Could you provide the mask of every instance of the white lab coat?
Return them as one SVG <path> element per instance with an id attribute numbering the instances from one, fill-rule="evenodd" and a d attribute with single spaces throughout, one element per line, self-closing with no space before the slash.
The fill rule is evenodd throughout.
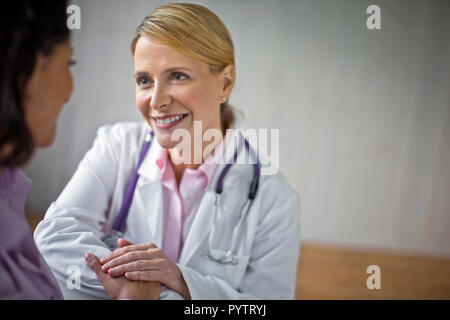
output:
<path id="1" fill-rule="evenodd" d="M 189 230 L 184 230 L 185 239 L 178 265 L 189 288 L 192 299 L 291 299 L 295 297 L 296 280 L 300 246 L 299 197 L 280 174 L 268 176 L 261 175 L 258 192 L 246 219 L 235 253 L 239 259 L 236 265 L 222 265 L 209 259 L 201 254 L 208 242 L 208 236 L 212 226 L 216 183 L 224 165 L 219 165 L 209 188 L 203 195 L 191 219 Z M 121 123 L 101 127 L 91 149 L 87 152 L 70 181 L 56 201 L 49 207 L 44 219 L 37 227 L 34 235 L 37 246 L 53 272 L 66 298 L 79 299 L 108 299 L 106 293 L 94 274 L 87 266 L 84 260 L 84 253 L 91 252 L 101 258 L 111 253 L 101 240 L 105 230 L 110 230 L 119 210 L 149 127 L 146 123 Z M 155 162 L 157 140 L 153 139 L 152 145 L 139 170 L 140 175 L 129 212 L 124 238 L 136 244 L 153 242 L 161 249 L 163 236 L 162 184 L 160 180 L 160 171 Z M 210 248 L 217 253 L 226 251 L 231 241 L 231 233 L 247 197 L 253 173 L 253 165 L 236 164 L 231 167 L 224 181 L 221 210 L 224 218 L 217 222 L 217 236 Z M 181 297 L 171 290 L 165 289 L 159 298 L 173 299 Z M 240 143 L 244 143 L 242 131 L 234 131 L 233 136 Z M 67 282 L 73 288 L 77 283 L 78 269 L 81 288 L 68 289 Z M 233 144 L 226 144 L 227 149 Z"/>

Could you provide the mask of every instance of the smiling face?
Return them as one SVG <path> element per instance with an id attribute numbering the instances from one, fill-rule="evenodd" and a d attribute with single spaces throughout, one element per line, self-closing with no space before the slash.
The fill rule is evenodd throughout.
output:
<path id="1" fill-rule="evenodd" d="M 175 49 L 152 41 L 144 37 L 140 37 L 136 44 L 134 56 L 136 87 L 136 103 L 140 111 L 154 131 L 159 144 L 165 148 L 170 149 L 175 147 L 178 141 L 171 141 L 171 134 L 176 129 L 183 128 L 189 131 L 191 135 L 191 143 L 194 144 L 194 121 L 202 121 L 202 131 L 213 128 L 222 131 L 220 115 L 220 103 L 222 103 L 222 97 L 228 98 L 232 88 L 234 67 L 230 64 L 219 73 L 213 73 L 207 64 L 187 56 Z"/>

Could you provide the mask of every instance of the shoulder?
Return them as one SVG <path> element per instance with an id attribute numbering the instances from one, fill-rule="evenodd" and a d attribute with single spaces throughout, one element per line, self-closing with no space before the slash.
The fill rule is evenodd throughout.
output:
<path id="1" fill-rule="evenodd" d="M 8 202 L 8 199 L 4 199 L 0 196 L 0 240 L 2 244 L 1 246 L 2 250 L 9 251 L 14 251 L 30 244 L 30 240 L 32 243 L 32 233 L 26 219 L 23 211 L 13 210 Z"/>
<path id="2" fill-rule="evenodd" d="M 120 123 L 102 125 L 97 131 L 97 137 L 104 139 L 112 143 L 122 143 L 128 141 L 136 141 L 148 132 L 149 128 L 148 124 L 144 122 L 118 122 Z"/>
<path id="3" fill-rule="evenodd" d="M 297 192 L 292 187 L 279 169 L 279 164 L 278 151 L 275 147 L 269 154 L 267 149 L 261 147 L 265 143 L 260 143 L 258 135 L 253 129 L 249 129 L 245 130 L 238 128 L 232 133 L 238 137 L 238 140 L 245 141 L 249 147 L 250 154 L 248 158 L 245 152 L 240 153 L 236 163 L 245 163 L 245 170 L 241 169 L 236 171 L 240 176 L 241 182 L 245 181 L 250 182 L 253 177 L 254 169 L 249 169 L 248 163 L 249 159 L 254 166 L 256 160 L 259 164 L 259 184 L 257 197 L 261 203 L 266 204 L 265 208 L 278 206 L 282 203 L 288 203 L 295 207 L 299 207 L 300 198 Z M 273 148 L 274 143 L 272 140 L 271 144 Z"/>
<path id="4" fill-rule="evenodd" d="M 277 172 L 277 173 L 269 175 L 260 175 L 260 184 L 259 188 L 261 192 L 261 201 L 267 202 L 267 206 L 275 208 L 281 206 L 279 205 L 288 204 L 293 207 L 295 207 L 298 212 L 300 205 L 300 197 L 298 193 L 292 187 L 288 182 L 281 172 Z"/>
<path id="5" fill-rule="evenodd" d="M 114 162 L 118 163 L 122 158 L 124 154 L 134 154 L 145 139 L 145 135 L 149 132 L 150 128 L 146 122 L 118 122 L 120 123 L 102 125 L 97 131 L 97 135 L 95 139 L 92 147 L 89 152 L 95 156 L 102 154 L 108 155 L 108 156 L 113 158 Z"/>

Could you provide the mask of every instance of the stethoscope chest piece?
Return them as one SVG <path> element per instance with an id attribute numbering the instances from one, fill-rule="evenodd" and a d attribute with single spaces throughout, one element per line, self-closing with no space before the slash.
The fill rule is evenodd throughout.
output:
<path id="1" fill-rule="evenodd" d="M 102 238 L 102 242 L 106 245 L 107 245 L 110 250 L 113 251 L 118 247 L 117 241 L 121 238 L 123 238 L 123 233 L 119 231 L 113 229 L 109 234 Z"/>
<path id="2" fill-rule="evenodd" d="M 228 252 L 225 256 L 221 257 L 214 257 L 214 255 L 209 251 L 211 250 L 200 250 L 200 255 L 204 256 L 210 260 L 216 263 L 224 265 L 234 265 L 238 264 L 239 260 L 237 258 L 233 256 L 231 252 Z"/>

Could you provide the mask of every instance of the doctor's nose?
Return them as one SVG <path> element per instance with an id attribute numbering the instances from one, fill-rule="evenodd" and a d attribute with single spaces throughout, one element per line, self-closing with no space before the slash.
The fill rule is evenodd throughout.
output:
<path id="1" fill-rule="evenodd" d="M 166 91 L 162 86 L 155 86 L 155 87 L 150 97 L 150 101 L 149 104 L 151 108 L 152 109 L 157 110 L 161 109 L 170 105 L 172 101 L 172 97 Z"/>

